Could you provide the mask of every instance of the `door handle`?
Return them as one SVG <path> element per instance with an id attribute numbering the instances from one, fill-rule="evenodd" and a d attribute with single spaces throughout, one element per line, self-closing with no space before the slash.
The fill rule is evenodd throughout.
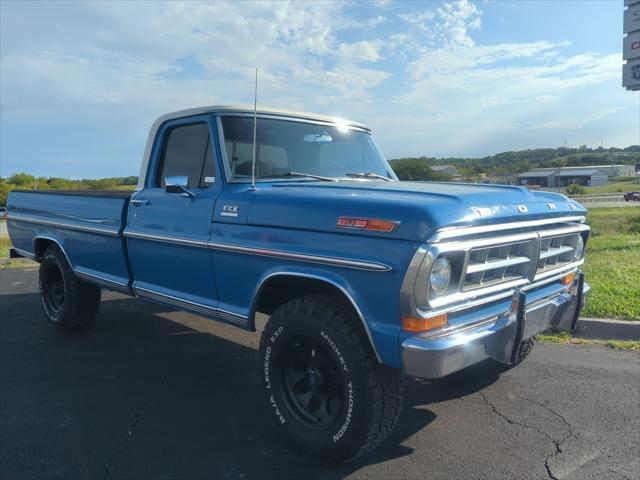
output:
<path id="1" fill-rule="evenodd" d="M 130 202 L 132 205 L 137 207 L 139 206 L 150 205 L 150 201 L 147 199 L 131 199 Z"/>

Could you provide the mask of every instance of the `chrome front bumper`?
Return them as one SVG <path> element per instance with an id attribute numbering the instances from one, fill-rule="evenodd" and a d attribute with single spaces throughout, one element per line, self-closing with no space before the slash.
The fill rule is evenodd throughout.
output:
<path id="1" fill-rule="evenodd" d="M 411 376 L 430 379 L 439 378 L 490 358 L 509 365 L 515 360 L 522 341 L 552 327 L 562 330 L 574 330 L 585 297 L 591 289 L 580 272 L 572 286 L 568 290 L 558 286 L 558 290 L 542 298 L 537 298 L 531 293 L 516 292 L 512 300 L 501 313 L 492 312 L 487 316 L 488 309 L 482 308 L 473 319 L 449 328 L 408 337 L 402 343 L 403 371 Z"/>

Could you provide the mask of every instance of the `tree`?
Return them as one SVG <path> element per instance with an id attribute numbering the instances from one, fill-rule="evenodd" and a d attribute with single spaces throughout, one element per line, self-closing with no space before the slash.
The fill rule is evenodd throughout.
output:
<path id="1" fill-rule="evenodd" d="M 444 180 L 449 180 L 451 176 L 442 174 L 437 174 L 433 172 L 425 159 L 415 158 L 411 158 L 407 159 L 395 160 L 389 163 L 400 180 L 407 181 Z"/>
<path id="2" fill-rule="evenodd" d="M 36 178 L 32 175 L 25 173 L 17 173 L 7 179 L 7 183 L 13 184 L 18 188 L 28 188 L 32 189 L 35 188 L 36 182 Z"/>
<path id="3" fill-rule="evenodd" d="M 530 170 L 530 165 L 528 161 L 524 160 L 519 162 L 514 166 L 513 171 L 516 173 L 522 173 L 527 171 Z"/>

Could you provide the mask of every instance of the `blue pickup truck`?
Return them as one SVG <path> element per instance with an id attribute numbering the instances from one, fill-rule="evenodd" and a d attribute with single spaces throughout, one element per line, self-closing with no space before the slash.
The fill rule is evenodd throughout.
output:
<path id="1" fill-rule="evenodd" d="M 162 116 L 151 126 L 136 191 L 12 191 L 8 199 L 8 226 L 14 254 L 40 261 L 39 282 L 43 310 L 49 322 L 62 331 L 82 328 L 97 315 L 102 288 L 122 292 L 254 331 L 256 313 L 270 316 L 261 337 L 259 373 L 268 414 L 296 446 L 328 462 L 346 462 L 372 449 L 391 432 L 401 412 L 406 375 L 434 380 L 489 358 L 514 367 L 531 351 L 534 335 L 549 328 L 573 330 L 588 288 L 580 271 L 589 234 L 584 208 L 564 196 L 512 186 L 416 182 L 399 182 L 365 125 L 341 119 L 297 112 L 226 107 L 195 108 Z"/>

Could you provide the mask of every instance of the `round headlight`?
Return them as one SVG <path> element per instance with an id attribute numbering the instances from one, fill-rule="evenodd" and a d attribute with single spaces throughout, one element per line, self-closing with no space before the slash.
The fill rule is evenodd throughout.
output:
<path id="1" fill-rule="evenodd" d="M 579 234 L 574 251 L 574 258 L 575 260 L 579 260 L 583 257 L 584 253 L 584 242 L 583 237 Z"/>
<path id="2" fill-rule="evenodd" d="M 447 258 L 441 257 L 434 262 L 429 279 L 429 284 L 432 291 L 435 295 L 443 295 L 448 289 L 451 277 L 451 263 Z"/>

